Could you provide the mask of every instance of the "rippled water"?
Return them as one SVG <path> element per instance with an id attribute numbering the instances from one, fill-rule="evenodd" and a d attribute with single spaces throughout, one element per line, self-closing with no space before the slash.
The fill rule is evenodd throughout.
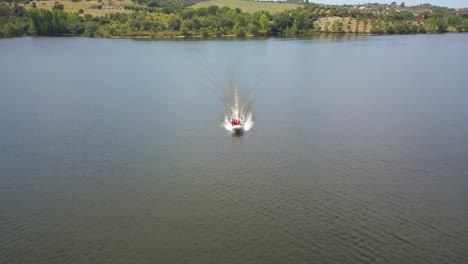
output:
<path id="1" fill-rule="evenodd" d="M 467 83 L 468 35 L 446 35 L 296 39 L 189 41 L 141 41 L 74 38 L 21 38 L 0 40 L 0 263 L 438 263 L 468 263 L 468 88 Z M 236 83 L 242 98 L 251 98 L 256 125 L 241 136 L 233 136 L 221 126 L 225 109 L 224 100 L 230 91 L 232 83 Z"/>

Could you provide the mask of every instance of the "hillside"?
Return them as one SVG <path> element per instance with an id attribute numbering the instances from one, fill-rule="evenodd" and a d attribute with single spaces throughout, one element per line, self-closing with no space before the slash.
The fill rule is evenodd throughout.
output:
<path id="1" fill-rule="evenodd" d="M 84 14 L 90 14 L 94 16 L 102 16 L 106 14 L 117 13 L 117 12 L 124 13 L 131 13 L 131 11 L 125 10 L 123 8 L 124 5 L 133 3 L 130 0 L 114 1 L 105 0 L 100 2 L 96 0 L 85 1 L 85 0 L 74 2 L 70 0 L 48 0 L 44 1 L 36 1 L 36 8 L 43 8 L 51 10 L 54 6 L 56 1 L 57 2 L 64 5 L 64 11 L 69 12 L 79 12 L 79 10 L 83 8 Z M 98 9 L 98 5 L 105 6 L 112 6 L 112 9 Z M 25 4 L 25 8 L 30 8 L 33 6 L 30 4 Z"/>
<path id="2" fill-rule="evenodd" d="M 90 8 L 98 2 L 89 1 L 73 3 L 67 0 L 50 5 L 52 1 L 40 1 L 33 4 L 27 4 L 28 10 L 21 5 L 0 3 L 0 37 L 6 37 L 26 35 L 44 35 L 48 36 L 71 35 L 98 37 L 144 37 L 149 38 L 183 36 L 197 36 L 201 37 L 216 36 L 296 36 L 320 33 L 394 34 L 409 34 L 459 32 L 468 32 L 468 17 L 458 10 L 423 5 L 418 12 L 411 8 L 389 5 L 343 6 L 329 6 L 317 4 L 303 4 L 265 3 L 235 0 L 214 0 L 192 5 L 196 0 L 161 2 L 163 0 L 139 0 L 142 4 L 135 0 L 124 7 L 133 7 L 132 11 L 120 9 L 102 10 Z M 212 5 L 213 4 L 230 3 L 232 7 Z M 85 15 L 78 11 L 81 6 Z M 109 4 L 116 5 L 116 3 L 105 0 Z M 101 2 L 102 8 L 106 7 L 105 2 Z M 282 12 L 277 8 L 285 8 Z M 199 5 L 209 5 L 204 7 Z"/>
<path id="3" fill-rule="evenodd" d="M 208 1 L 203 1 L 191 6 L 193 8 L 197 8 L 208 7 L 214 5 L 220 7 L 228 7 L 232 9 L 239 8 L 242 12 L 249 13 L 253 13 L 261 11 L 266 11 L 273 14 L 283 12 L 283 11 L 296 9 L 296 8 L 301 6 L 300 4 L 286 3 L 264 2 L 253 1 L 235 0 L 210 0 Z"/>

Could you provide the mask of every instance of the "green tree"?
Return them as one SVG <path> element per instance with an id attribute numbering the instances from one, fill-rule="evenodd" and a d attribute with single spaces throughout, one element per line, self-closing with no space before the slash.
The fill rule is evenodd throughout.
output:
<path id="1" fill-rule="evenodd" d="M 269 22 L 268 17 L 264 14 L 262 14 L 259 20 L 260 29 L 260 33 L 263 35 L 268 35 L 270 32 Z"/>
<path id="2" fill-rule="evenodd" d="M 150 30 L 152 28 L 152 24 L 151 21 L 147 20 L 144 20 L 141 24 L 141 25 L 144 31 L 145 30 Z"/>
<path id="3" fill-rule="evenodd" d="M 329 33 L 329 28 L 330 22 L 326 22 L 324 27 L 324 31 L 325 33 Z"/>
<path id="4" fill-rule="evenodd" d="M 50 36 L 54 35 L 54 33 L 52 21 L 53 19 L 51 11 L 43 9 L 41 9 L 33 8 L 28 11 L 29 15 L 30 26 L 29 28 L 30 32 L 34 35 L 43 35 Z"/>
<path id="5" fill-rule="evenodd" d="M 299 30 L 298 27 L 299 29 L 299 21 L 298 19 L 294 19 L 294 21 L 292 27 L 290 29 L 291 34 L 297 34 Z"/>
<path id="6" fill-rule="evenodd" d="M 208 7 L 208 13 L 211 15 L 215 15 L 219 12 L 220 8 L 218 6 L 212 5 Z"/>
<path id="7" fill-rule="evenodd" d="M 259 34 L 259 30 L 258 26 L 252 23 L 249 23 L 247 27 L 247 31 L 252 35 L 257 36 Z"/>
<path id="8" fill-rule="evenodd" d="M 335 32 L 340 32 L 340 34 L 343 30 L 343 24 L 341 20 L 339 19 L 337 19 L 333 22 L 332 29 Z"/>
<path id="9" fill-rule="evenodd" d="M 456 26 L 456 30 L 459 32 L 468 32 L 468 19 L 464 19 L 460 24 Z"/>
<path id="10" fill-rule="evenodd" d="M 4 23 L 1 23 L 0 26 L 0 36 L 2 36 L 11 37 L 16 35 L 16 31 L 12 24 L 8 22 Z"/>
<path id="11" fill-rule="evenodd" d="M 141 21 L 137 19 L 133 19 L 131 22 L 131 27 L 135 30 L 139 30 L 141 27 Z"/>
<path id="12" fill-rule="evenodd" d="M 175 31 L 179 31 L 179 30 L 181 26 L 181 20 L 178 18 L 174 16 L 169 20 L 168 27 L 168 28 Z"/>
<path id="13" fill-rule="evenodd" d="M 210 33 L 210 32 L 207 28 L 203 28 L 202 27 L 201 32 L 202 37 L 206 38 L 209 37 Z"/>
<path id="14" fill-rule="evenodd" d="M 53 35 L 60 35 L 66 33 L 67 33 L 67 13 L 66 13 L 61 10 L 58 10 L 56 9 L 52 11 L 52 21 Z"/>
<path id="15" fill-rule="evenodd" d="M 242 26 L 241 26 L 239 21 L 236 21 L 236 22 L 233 29 L 235 34 L 237 35 L 235 36 L 245 36 L 246 34 L 246 29 Z"/>
<path id="16" fill-rule="evenodd" d="M 194 18 L 186 20 L 185 23 L 186 26 L 189 30 L 196 31 L 199 29 L 200 29 L 200 22 L 198 18 L 194 17 Z"/>
<path id="17" fill-rule="evenodd" d="M 78 20 L 79 21 L 74 21 L 69 24 L 68 26 L 68 30 L 73 36 L 77 36 L 83 34 L 85 31 L 85 27 L 84 23 Z"/>
<path id="18" fill-rule="evenodd" d="M 427 29 L 427 31 L 435 33 L 435 32 L 439 33 L 443 33 L 447 31 L 447 24 L 444 18 L 440 15 L 435 15 L 437 16 L 431 17 L 425 20 L 425 24 Z"/>
<path id="19" fill-rule="evenodd" d="M 90 37 L 95 37 L 95 35 L 99 27 L 98 23 L 94 21 L 87 21 L 85 25 L 85 33 L 84 31 L 85 36 Z"/>
<path id="20" fill-rule="evenodd" d="M 274 23 L 272 28 L 271 29 L 272 32 L 275 33 L 282 33 L 287 29 L 291 27 L 294 21 L 294 17 L 289 14 L 285 13 L 281 13 L 274 16 Z"/>
<path id="21" fill-rule="evenodd" d="M 158 7 L 159 5 L 157 1 L 151 1 L 147 3 L 147 6 L 150 7 Z"/>
<path id="22" fill-rule="evenodd" d="M 27 11 L 23 6 L 19 6 L 16 2 L 13 6 L 12 11 L 12 15 L 13 15 L 17 17 L 23 17 L 27 16 Z"/>
<path id="23" fill-rule="evenodd" d="M 188 28 L 183 24 L 182 24 L 180 28 L 180 31 L 183 36 L 190 36 L 191 34 Z"/>
<path id="24" fill-rule="evenodd" d="M 64 8 L 64 5 L 60 3 L 56 3 L 52 8 L 52 10 L 62 10 L 63 12 Z"/>
<path id="25" fill-rule="evenodd" d="M 388 24 L 385 28 L 385 33 L 389 34 L 393 34 L 395 33 L 395 29 L 392 24 Z"/>

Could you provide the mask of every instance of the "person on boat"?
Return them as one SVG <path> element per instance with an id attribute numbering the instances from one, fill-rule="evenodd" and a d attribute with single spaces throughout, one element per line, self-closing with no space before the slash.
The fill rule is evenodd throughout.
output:
<path id="1" fill-rule="evenodd" d="M 233 119 L 232 118 L 231 123 L 232 126 L 241 125 L 241 121 L 237 119 Z"/>

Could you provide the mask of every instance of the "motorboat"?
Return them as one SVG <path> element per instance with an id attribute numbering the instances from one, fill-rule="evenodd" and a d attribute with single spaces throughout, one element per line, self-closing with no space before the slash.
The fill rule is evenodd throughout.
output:
<path id="1" fill-rule="evenodd" d="M 232 131 L 235 133 L 242 133 L 244 130 L 244 125 L 242 121 L 243 120 L 237 119 L 232 119 L 231 122 Z"/>

